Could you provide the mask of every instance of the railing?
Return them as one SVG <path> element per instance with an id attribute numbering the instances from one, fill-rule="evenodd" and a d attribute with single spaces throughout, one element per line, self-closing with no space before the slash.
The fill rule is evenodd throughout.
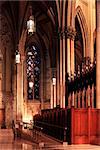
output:
<path id="1" fill-rule="evenodd" d="M 15 124 L 16 125 L 12 124 L 14 125 L 13 128 L 14 138 L 22 138 L 28 140 L 29 140 L 38 144 L 40 141 L 41 143 L 41 136 L 43 128 L 39 126 L 34 125 L 34 123 L 20 122 L 20 121 Z"/>

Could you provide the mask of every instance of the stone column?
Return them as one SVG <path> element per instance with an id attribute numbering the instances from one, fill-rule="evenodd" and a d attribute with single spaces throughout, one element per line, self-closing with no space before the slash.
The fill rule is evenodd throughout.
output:
<path id="1" fill-rule="evenodd" d="M 70 26 L 71 20 L 71 5 L 72 1 L 68 0 L 68 7 L 66 12 L 67 18 L 67 23 L 66 21 L 67 27 L 66 25 L 65 30 L 67 42 L 66 41 L 67 45 L 67 52 L 66 53 L 67 57 L 66 55 L 67 61 L 67 67 L 66 65 L 67 69 L 66 70 L 69 75 L 70 75 L 70 73 L 71 69 L 70 71 L 71 66 L 70 53 L 71 53 L 70 50 L 71 45 L 70 42 L 70 38 L 67 38 L 68 36 L 68 26 Z"/>
<path id="2" fill-rule="evenodd" d="M 53 78 L 53 92 L 54 104 L 54 109 L 57 105 L 56 96 L 56 78 Z"/>
<path id="3" fill-rule="evenodd" d="M 65 33 L 64 31 L 62 36 L 63 40 L 63 53 L 62 57 L 63 55 L 62 60 L 62 65 L 63 63 L 62 69 L 63 76 L 63 80 L 62 84 L 63 82 L 62 89 L 62 108 L 65 108 Z"/>
<path id="4" fill-rule="evenodd" d="M 24 110 L 23 106 L 24 102 L 22 101 L 24 100 L 23 95 L 23 89 L 24 91 L 23 86 L 23 68 L 24 62 L 23 64 L 24 60 L 24 58 L 22 55 L 21 60 L 22 61 L 18 64 L 16 64 L 17 66 L 17 102 L 16 100 L 17 107 L 16 105 L 17 109 L 17 120 L 21 121 L 23 117 L 23 108 Z"/>
<path id="5" fill-rule="evenodd" d="M 59 96 L 60 91 L 59 88 L 60 90 L 59 85 L 60 87 L 59 76 L 59 57 L 58 55 L 57 64 L 57 105 L 60 105 L 60 94 Z"/>
<path id="6" fill-rule="evenodd" d="M 97 17 L 97 30 L 96 45 L 96 108 L 100 109 L 100 1 L 98 0 L 97 1 L 97 15 L 96 13 Z"/>
<path id="7" fill-rule="evenodd" d="M 54 49 L 56 49 L 56 66 L 55 67 L 57 68 L 56 72 L 57 70 L 56 75 L 56 90 L 55 88 L 56 94 L 56 105 L 58 105 L 59 107 L 60 103 L 60 57 L 59 50 L 58 45 L 59 47 L 58 43 L 60 38 L 60 30 L 59 27 L 57 32 L 56 29 L 54 30 L 53 37 L 53 43 L 54 41 L 53 46 L 54 44 Z"/>
<path id="8" fill-rule="evenodd" d="M 74 74 L 75 66 L 75 59 L 74 46 L 74 41 L 75 40 L 71 39 L 71 70 L 72 74 Z"/>
<path id="9" fill-rule="evenodd" d="M 43 100 L 44 100 L 43 87 L 44 86 L 43 81 L 43 63 L 41 65 L 41 85 L 40 83 L 41 87 L 41 95 L 40 93 L 41 97 L 41 110 L 44 109 L 44 104 Z M 43 57 L 41 60 L 42 63 L 43 61 L 43 59 L 42 61 Z"/>
<path id="10" fill-rule="evenodd" d="M 52 79 L 51 80 L 51 99 L 50 104 L 52 110 L 53 108 L 53 90 Z"/>
<path id="11" fill-rule="evenodd" d="M 88 35 L 89 41 L 89 45 L 88 56 L 91 58 L 91 62 L 93 62 L 94 56 L 94 44 L 93 37 L 94 35 L 93 34 L 95 27 L 95 18 L 94 20 L 95 16 L 95 12 L 93 11 L 95 11 L 94 6 L 95 8 L 95 4 L 96 2 L 95 1 L 91 1 L 91 3 L 89 3 L 88 10 L 88 20 L 90 23 L 90 27 Z"/>
<path id="12" fill-rule="evenodd" d="M 51 70 L 52 77 L 51 82 L 51 108 L 55 108 L 57 106 L 57 102 L 56 91 L 56 70 L 57 69 L 53 68 Z"/>
<path id="13" fill-rule="evenodd" d="M 63 82 L 62 84 L 63 81 L 62 79 L 63 77 L 62 71 L 63 72 L 62 64 L 63 66 L 62 61 L 63 57 L 62 59 L 63 55 L 63 51 L 62 38 L 62 34 L 60 32 L 60 106 L 62 109 L 62 103 L 63 99 L 62 94 L 63 91 L 62 90 Z"/>
<path id="14" fill-rule="evenodd" d="M 22 75 L 23 77 L 22 68 L 22 61 L 20 64 L 16 64 L 17 66 L 16 70 L 17 68 L 17 73 L 16 71 L 17 75 L 17 90 L 16 88 L 17 92 L 17 102 L 16 100 L 17 108 L 17 120 L 20 120 L 21 122 L 22 118 L 22 101 L 23 87 L 23 79 Z"/>
<path id="15" fill-rule="evenodd" d="M 71 75 L 71 73 L 74 74 L 74 68 L 75 70 L 74 64 L 75 66 L 74 57 L 75 57 L 74 52 L 74 41 L 76 33 L 74 28 L 71 26 L 69 26 L 65 28 L 65 32 L 67 40 L 67 69 L 66 69 L 68 74 Z M 74 92 L 73 94 L 73 98 L 72 105 L 74 105 Z"/>
<path id="16" fill-rule="evenodd" d="M 3 106 L 2 99 L 2 60 L 0 60 L 0 108 L 4 107 Z"/>
<path id="17" fill-rule="evenodd" d="M 2 66 L 2 58 L 0 56 L 0 129 L 2 125 L 3 126 L 4 126 L 5 120 L 5 113 L 4 115 L 5 112 L 3 100 L 3 96 L 2 87 L 2 71 L 3 73 Z"/>
<path id="18" fill-rule="evenodd" d="M 21 62 L 18 64 L 16 64 L 16 75 L 17 73 L 16 82 L 16 89 L 17 87 L 16 92 L 17 92 L 16 97 L 16 120 L 22 121 L 22 120 L 24 116 L 23 117 L 24 111 L 24 96 L 23 98 L 24 94 L 23 95 L 24 91 L 24 73 L 23 75 L 24 71 L 24 62 L 25 58 L 24 53 L 25 44 L 27 35 L 27 30 L 25 29 L 23 29 L 21 36 L 19 40 L 19 43 L 18 48 L 19 52 L 21 55 Z"/>
<path id="19" fill-rule="evenodd" d="M 76 36 L 75 28 L 71 27 L 73 26 L 70 26 L 66 27 L 65 31 L 67 39 L 67 71 L 69 74 L 70 76 L 71 71 L 73 75 L 74 73 L 74 67 L 75 69 L 74 64 L 75 66 L 74 57 L 75 57 L 74 54 L 74 44 L 75 34 Z"/>
<path id="20" fill-rule="evenodd" d="M 70 72 L 71 68 L 70 70 L 71 66 L 70 53 L 70 40 L 71 39 L 67 38 L 67 72 L 69 75 L 70 77 L 70 75 L 71 70 Z"/>
<path id="21" fill-rule="evenodd" d="M 59 51 L 57 46 L 57 60 L 56 58 L 57 62 L 57 86 L 56 84 L 57 88 L 56 90 L 57 94 L 57 105 L 60 105 L 60 56 Z M 57 37 L 57 41 L 59 38 L 59 32 L 56 34 L 58 34 Z"/>
<path id="22" fill-rule="evenodd" d="M 71 24 L 69 28 L 70 35 L 71 43 L 71 70 L 72 74 L 74 74 L 75 68 L 75 60 L 74 62 L 75 57 L 74 46 L 74 41 L 76 33 L 75 30 L 75 13 L 76 13 L 75 9 L 75 5 L 76 1 L 74 0 L 71 1 L 72 9 L 71 22 Z"/>

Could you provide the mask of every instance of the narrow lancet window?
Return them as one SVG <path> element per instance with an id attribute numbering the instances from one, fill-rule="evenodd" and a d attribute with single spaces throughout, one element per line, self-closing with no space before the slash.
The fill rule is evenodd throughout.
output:
<path id="1" fill-rule="evenodd" d="M 41 61 L 40 56 L 40 51 L 37 46 L 31 45 L 33 46 L 28 46 L 27 49 L 27 57 L 26 55 L 27 59 L 26 57 L 27 67 L 27 97 L 29 100 L 33 100 L 34 99 L 39 100 L 40 96 L 40 61 L 41 63 L 40 59 Z"/>

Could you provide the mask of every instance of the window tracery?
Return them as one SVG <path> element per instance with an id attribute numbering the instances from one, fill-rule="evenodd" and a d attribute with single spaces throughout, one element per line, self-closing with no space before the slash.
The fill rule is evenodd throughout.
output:
<path id="1" fill-rule="evenodd" d="M 40 65 L 41 61 L 40 56 L 40 50 L 38 49 L 39 48 L 33 45 L 30 46 L 28 46 L 27 49 L 27 57 L 26 55 L 27 59 L 26 57 L 27 67 L 27 98 L 30 100 L 37 99 L 37 101 L 40 97 Z"/>

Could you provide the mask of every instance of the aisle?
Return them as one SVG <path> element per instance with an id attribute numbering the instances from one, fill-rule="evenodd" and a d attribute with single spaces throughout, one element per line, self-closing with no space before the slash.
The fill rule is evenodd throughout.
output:
<path id="1" fill-rule="evenodd" d="M 12 129 L 0 129 L 0 150 L 100 150 L 100 146 L 92 145 L 86 145 L 88 144 L 80 145 L 70 145 L 64 144 L 66 145 L 60 144 L 61 143 L 54 141 L 53 139 L 46 137 L 48 136 L 42 135 L 39 137 L 38 136 L 38 141 L 40 137 L 40 139 L 41 139 L 39 144 L 38 144 L 31 142 L 21 139 L 16 139 L 14 140 L 12 132 Z"/>
<path id="2" fill-rule="evenodd" d="M 0 143 L 0 150 L 36 150 L 37 149 L 38 150 L 39 148 L 39 146 L 37 144 L 29 142 L 24 140 L 18 139 L 14 140 L 11 142 L 10 143 L 8 138 L 8 142 L 6 142 Z"/>
<path id="3" fill-rule="evenodd" d="M 0 150 L 100 150 L 100 146 L 92 145 L 86 145 L 88 144 L 84 145 L 69 145 L 65 146 L 61 145 L 50 145 L 42 147 L 40 146 L 39 148 L 39 145 L 33 143 L 18 139 L 17 141 L 17 139 L 11 143 L 7 142 L 9 143 L 0 143 Z"/>

